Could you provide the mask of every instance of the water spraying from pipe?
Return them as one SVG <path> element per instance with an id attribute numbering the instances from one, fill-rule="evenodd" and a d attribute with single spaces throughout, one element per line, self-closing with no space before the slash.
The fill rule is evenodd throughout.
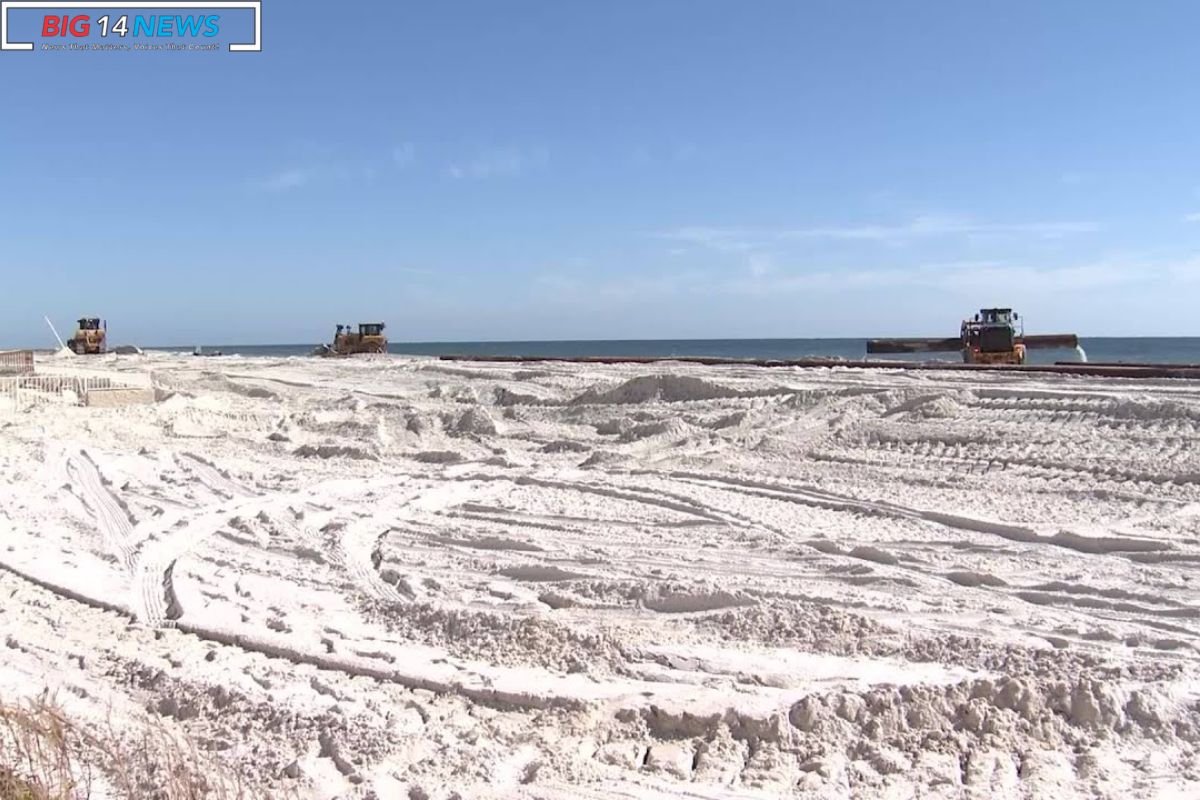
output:
<path id="1" fill-rule="evenodd" d="M 1081 345 L 1076 345 L 1075 349 L 1077 353 L 1080 362 L 1085 363 L 1088 361 L 1086 352 Z"/>
<path id="2" fill-rule="evenodd" d="M 50 328 L 55 338 L 58 342 L 60 349 L 66 349 L 66 346 L 63 341 L 59 335 L 52 322 L 49 319 L 47 314 L 44 318 L 46 322 Z"/>

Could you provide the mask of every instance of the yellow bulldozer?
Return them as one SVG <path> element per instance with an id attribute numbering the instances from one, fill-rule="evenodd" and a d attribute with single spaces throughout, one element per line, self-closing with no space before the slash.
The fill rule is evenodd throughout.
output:
<path id="1" fill-rule="evenodd" d="M 388 340 L 383 333 L 386 324 L 380 322 L 359 324 L 358 331 L 354 332 L 351 325 L 338 325 L 332 345 L 325 345 L 320 354 L 343 356 L 366 353 L 387 353 Z"/>
<path id="2" fill-rule="evenodd" d="M 107 352 L 106 328 L 106 322 L 98 318 L 80 318 L 78 322 L 78 326 L 74 335 L 67 343 L 68 348 L 78 355 L 99 355 Z"/>
<path id="3" fill-rule="evenodd" d="M 1019 323 L 1019 316 L 1009 308 L 984 308 L 971 319 L 962 321 L 959 338 L 875 339 L 867 341 L 867 352 L 871 354 L 886 354 L 960 351 L 965 364 L 997 364 L 1020 365 L 1026 363 L 1027 349 L 1064 349 L 1077 348 L 1080 342 L 1075 334 L 1058 334 L 1026 335 Z"/>

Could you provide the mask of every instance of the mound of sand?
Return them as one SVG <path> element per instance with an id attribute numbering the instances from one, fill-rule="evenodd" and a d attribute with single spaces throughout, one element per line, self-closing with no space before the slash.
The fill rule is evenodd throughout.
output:
<path id="1" fill-rule="evenodd" d="M 458 416 L 447 421 L 445 425 L 447 431 L 459 435 L 496 435 L 498 431 L 496 423 L 482 406 L 472 406 Z"/>
<path id="2" fill-rule="evenodd" d="M 587 390 L 570 401 L 570 405 L 641 404 L 659 402 L 679 402 L 738 397 L 742 394 L 734 389 L 698 377 L 665 374 L 633 378 L 610 388 L 603 389 L 595 388 Z"/>

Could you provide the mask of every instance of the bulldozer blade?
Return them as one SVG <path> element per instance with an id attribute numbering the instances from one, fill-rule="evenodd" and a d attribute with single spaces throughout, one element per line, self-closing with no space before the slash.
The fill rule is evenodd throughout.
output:
<path id="1" fill-rule="evenodd" d="M 943 352 L 953 352 L 960 351 L 963 346 L 961 339 L 957 338 L 920 338 L 898 339 L 873 339 L 867 341 L 867 353 L 877 354 L 898 353 Z"/>
<path id="2" fill-rule="evenodd" d="M 1074 334 L 1051 334 L 1047 335 L 1026 335 L 1021 340 L 1028 349 L 1073 349 L 1079 346 L 1078 336 Z"/>

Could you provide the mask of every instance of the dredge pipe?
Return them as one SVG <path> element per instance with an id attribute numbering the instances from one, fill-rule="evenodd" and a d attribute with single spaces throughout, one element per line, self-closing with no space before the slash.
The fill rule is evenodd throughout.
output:
<path id="1" fill-rule="evenodd" d="M 1029 349 L 1076 349 L 1079 345 L 1079 337 L 1075 334 L 1045 334 L 1041 335 L 1029 335 L 1018 338 Z"/>
<path id="2" fill-rule="evenodd" d="M 1187 370 L 1200 370 L 1200 364 L 1172 363 L 1130 362 L 1098 362 L 1088 361 L 1087 364 L 1091 366 L 1111 368 L 1123 368 L 1130 367 L 1144 369 Z M 1056 366 L 1067 366 L 1080 364 L 1082 362 L 1070 361 L 1055 361 Z"/>
<path id="3" fill-rule="evenodd" d="M 1106 365 L 1073 362 L 1057 364 L 1012 365 L 1008 364 L 975 364 L 948 362 L 922 362 L 873 360 L 854 361 L 832 358 L 778 359 L 735 359 L 711 357 L 583 356 L 497 356 L 455 354 L 438 356 L 441 361 L 492 363 L 542 363 L 623 364 L 687 363 L 714 366 L 737 366 L 815 368 L 836 368 L 932 371 L 965 371 L 1035 373 L 1143 379 L 1171 378 L 1200 380 L 1200 367 L 1161 366 L 1128 364 Z"/>
<path id="4" fill-rule="evenodd" d="M 960 338 L 900 338 L 872 339 L 867 341 L 866 350 L 868 354 L 890 354 L 932 352 L 959 352 L 963 346 Z"/>

